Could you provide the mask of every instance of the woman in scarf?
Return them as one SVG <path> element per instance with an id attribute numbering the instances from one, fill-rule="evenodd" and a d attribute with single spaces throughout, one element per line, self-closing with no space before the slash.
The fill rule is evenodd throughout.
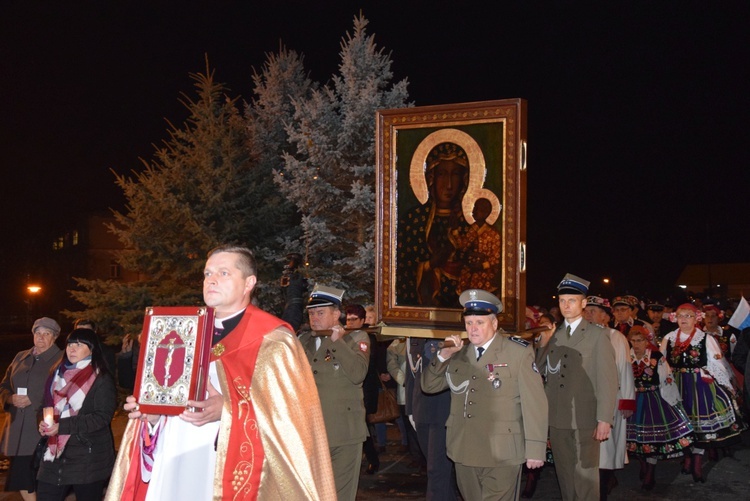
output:
<path id="1" fill-rule="evenodd" d="M 691 474 L 696 482 L 705 482 L 702 469 L 703 454 L 706 448 L 724 447 L 739 439 L 739 435 L 742 429 L 733 404 L 733 391 L 731 383 L 731 375 L 724 360 L 720 346 L 713 336 L 708 335 L 697 327 L 697 323 L 702 319 L 702 313 L 694 304 L 686 303 L 678 307 L 675 317 L 679 328 L 663 337 L 660 351 L 665 355 L 667 364 L 673 369 L 677 385 L 680 390 L 684 408 L 694 430 L 695 436 L 692 458 L 687 455 L 682 473 Z"/>
<path id="2" fill-rule="evenodd" d="M 111 473 L 114 462 L 114 446 L 110 424 L 117 405 L 115 384 L 107 370 L 100 342 L 95 332 L 89 329 L 76 329 L 68 336 L 65 356 L 50 378 L 49 390 L 45 397 L 45 406 L 53 408 L 54 422 L 50 424 L 44 420 L 39 425 L 39 432 L 49 439 L 39 471 L 37 492 L 39 501 L 64 500 L 68 492 L 72 487 L 78 501 L 101 500 L 105 484 Z"/>

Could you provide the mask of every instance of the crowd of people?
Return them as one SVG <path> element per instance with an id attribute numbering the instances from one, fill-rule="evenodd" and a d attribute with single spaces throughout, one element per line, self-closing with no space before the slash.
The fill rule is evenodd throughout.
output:
<path id="1" fill-rule="evenodd" d="M 387 443 L 384 423 L 368 422 L 383 392 L 396 392 L 400 414 L 394 421 L 401 435 L 400 448 L 426 476 L 426 500 L 512 500 L 533 496 L 540 472 L 547 463 L 554 466 L 563 499 L 603 500 L 617 485 L 616 471 L 623 468 L 627 457 L 640 463 L 643 490 L 654 488 L 658 460 L 682 460 L 683 472 L 704 483 L 704 457 L 730 454 L 745 426 L 743 379 L 748 355 L 747 334 L 728 327 L 726 312 L 711 304 L 684 303 L 675 307 L 624 295 L 609 299 L 589 294 L 587 281 L 569 273 L 558 286 L 556 309 L 527 308 L 528 337 L 505 333 L 497 325 L 503 304 L 493 292 L 472 287 L 459 295 L 465 334 L 440 339 L 412 337 L 381 341 L 374 335 L 374 309 L 344 301 L 345 290 L 317 283 L 301 308 L 307 311 L 307 323 L 284 321 L 253 305 L 258 269 L 252 252 L 244 247 L 225 245 L 210 252 L 204 269 L 203 302 L 216 311 L 205 397 L 189 401 L 179 416 L 142 412 L 136 395 L 127 396 L 123 408 L 129 418 L 117 455 L 110 424 L 118 405 L 118 386 L 132 391 L 140 346 L 128 336 L 117 355 L 100 341 L 94 322 L 78 321 L 60 350 L 55 343 L 62 329 L 53 318 L 41 317 L 32 324 L 33 347 L 17 354 L 0 385 L 0 399 L 11 417 L 4 441 L 11 464 L 5 490 L 19 491 L 25 500 L 63 500 L 72 489 L 78 500 L 257 499 L 355 500 L 361 473 L 376 474 Z"/>

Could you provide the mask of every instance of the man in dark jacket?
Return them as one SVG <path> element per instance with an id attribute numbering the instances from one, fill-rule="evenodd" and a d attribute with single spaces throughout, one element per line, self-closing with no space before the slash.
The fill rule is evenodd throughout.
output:
<path id="1" fill-rule="evenodd" d="M 451 396 L 448 390 L 435 394 L 427 394 L 422 391 L 421 375 L 437 352 L 439 339 L 407 338 L 406 403 L 406 413 L 412 423 L 405 423 L 406 426 L 415 426 L 420 447 L 427 461 L 427 484 L 426 501 L 456 501 L 456 485 L 453 462 L 447 457 L 446 442 L 446 422 L 450 412 Z"/>

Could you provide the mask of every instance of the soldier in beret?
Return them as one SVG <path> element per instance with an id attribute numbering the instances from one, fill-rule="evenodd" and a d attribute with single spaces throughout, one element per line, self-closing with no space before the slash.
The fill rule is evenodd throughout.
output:
<path id="1" fill-rule="evenodd" d="M 462 293 L 459 300 L 464 309 L 463 316 L 469 342 L 465 347 L 459 335 L 451 335 L 445 342 L 452 341 L 454 346 L 444 346 L 422 374 L 422 387 L 425 392 L 432 393 L 451 388 L 451 408 L 447 424 L 447 454 L 455 463 L 458 486 L 463 498 L 469 500 L 518 500 L 520 492 L 522 464 L 531 469 L 543 467 L 546 451 L 548 410 L 542 382 L 534 362 L 534 353 L 530 343 L 519 338 L 506 337 L 499 333 L 497 315 L 503 309 L 500 300 L 489 292 L 477 289 L 470 289 Z"/>
<path id="2" fill-rule="evenodd" d="M 308 357 L 320 398 L 331 457 L 338 501 L 355 501 L 358 485 L 363 444 L 368 435 L 362 387 L 368 371 L 370 355 L 370 339 L 365 331 L 358 330 L 348 333 L 340 323 L 340 309 L 344 290 L 316 284 L 311 294 L 307 308 L 311 330 L 328 335 L 315 335 L 310 331 L 300 334 L 299 339 Z"/>

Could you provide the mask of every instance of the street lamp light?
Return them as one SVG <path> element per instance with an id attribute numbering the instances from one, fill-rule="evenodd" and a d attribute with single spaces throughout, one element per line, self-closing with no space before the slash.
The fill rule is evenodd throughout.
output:
<path id="1" fill-rule="evenodd" d="M 30 324 L 34 317 L 34 298 L 41 292 L 42 288 L 41 286 L 34 284 L 28 284 L 27 289 L 29 296 L 27 302 L 27 324 Z"/>

